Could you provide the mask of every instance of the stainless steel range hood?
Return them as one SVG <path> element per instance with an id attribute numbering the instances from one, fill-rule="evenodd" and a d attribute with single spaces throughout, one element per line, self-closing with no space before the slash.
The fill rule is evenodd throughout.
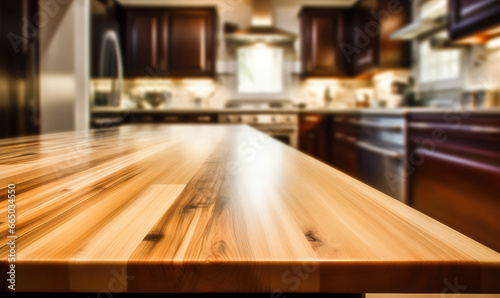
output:
<path id="1" fill-rule="evenodd" d="M 429 0 L 421 5 L 419 13 L 415 20 L 408 25 L 396 31 L 391 34 L 391 39 L 404 40 L 412 40 L 427 36 L 445 29 L 447 25 L 447 15 L 448 9 L 446 0 Z"/>
<path id="2" fill-rule="evenodd" d="M 280 45 L 293 44 L 297 37 L 296 34 L 279 29 L 274 26 L 274 22 L 271 1 L 269 0 L 252 0 L 252 14 L 251 27 L 243 29 L 230 34 L 226 34 L 226 41 L 232 43 L 240 45 L 245 44 L 263 43 Z"/>

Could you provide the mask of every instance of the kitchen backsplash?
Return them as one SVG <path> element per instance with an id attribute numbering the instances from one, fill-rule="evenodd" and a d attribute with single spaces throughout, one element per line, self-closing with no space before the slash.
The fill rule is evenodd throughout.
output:
<path id="1" fill-rule="evenodd" d="M 402 99 L 401 94 L 395 94 L 392 86 L 394 82 L 407 83 L 411 72 L 403 70 L 381 72 L 369 80 L 349 79 L 315 79 L 301 80 L 299 75 L 293 72 L 288 74 L 286 87 L 288 95 L 281 99 L 290 99 L 295 103 L 305 103 L 308 107 L 317 108 L 328 106 L 335 108 L 351 108 L 357 106 L 356 102 L 367 98 L 370 106 L 376 106 L 397 107 Z M 169 100 L 161 108 L 194 108 L 198 107 L 215 108 L 223 108 L 227 100 L 235 98 L 237 75 L 233 72 L 225 72 L 218 75 L 216 79 L 187 79 L 183 80 L 146 78 L 140 79 L 126 79 L 123 86 L 124 94 L 122 105 L 133 108 L 139 106 L 142 100 L 148 92 L 167 93 Z M 464 75 L 459 78 L 459 88 L 432 88 L 428 90 L 418 92 L 417 96 L 424 105 L 449 106 L 462 106 L 467 92 L 484 90 L 498 95 L 500 88 L 500 46 L 500 37 L 482 45 L 474 45 L 464 49 L 465 57 L 462 71 Z M 93 96 L 98 92 L 108 92 L 111 88 L 110 79 L 94 79 L 91 83 Z M 494 101 L 490 104 L 483 104 L 487 107 L 492 105 L 497 106 L 498 102 Z"/>
<path id="2" fill-rule="evenodd" d="M 216 80 L 206 79 L 190 79 L 182 80 L 145 78 L 141 79 L 125 79 L 123 87 L 122 105 L 130 108 L 139 107 L 148 93 L 164 93 L 169 100 L 160 108 L 223 108 L 227 100 L 232 99 L 234 92 L 234 83 L 235 77 L 227 74 L 218 76 Z M 309 107 L 316 108 L 328 106 L 336 108 L 351 108 L 356 106 L 356 98 L 359 90 L 365 90 L 373 98 L 372 84 L 370 80 L 313 79 L 303 81 L 297 76 L 292 76 L 288 87 L 290 96 L 282 99 L 291 99 L 295 104 L 304 103 Z M 110 92 L 112 83 L 110 79 L 95 79 L 91 81 L 93 98 L 96 103 L 95 94 Z"/>

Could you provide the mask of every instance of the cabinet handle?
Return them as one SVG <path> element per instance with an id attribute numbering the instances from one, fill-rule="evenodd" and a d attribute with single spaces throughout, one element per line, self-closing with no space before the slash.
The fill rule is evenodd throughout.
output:
<path id="1" fill-rule="evenodd" d="M 305 121 L 310 122 L 317 122 L 321 119 L 320 118 L 319 116 L 305 116 L 304 119 Z"/>
<path id="2" fill-rule="evenodd" d="M 346 137 L 346 141 L 350 142 L 351 143 L 356 143 L 357 141 L 357 139 L 353 137 Z"/>
<path id="3" fill-rule="evenodd" d="M 177 121 L 178 119 L 178 117 L 176 116 L 167 116 L 163 117 L 163 120 L 166 121 Z"/>
<path id="4" fill-rule="evenodd" d="M 209 116 L 199 116 L 198 118 L 197 116 L 197 121 L 202 122 L 207 122 L 211 121 L 211 117 Z"/>
<path id="5" fill-rule="evenodd" d="M 366 121 L 350 120 L 349 122 L 357 125 L 366 127 L 375 128 L 383 130 L 397 131 L 401 131 L 404 129 L 399 125 L 386 125 L 374 122 Z"/>
<path id="6" fill-rule="evenodd" d="M 464 166 L 482 170 L 497 173 L 495 174 L 500 174 L 500 168 L 496 166 L 489 164 L 484 163 L 461 157 L 453 155 L 441 153 L 425 149 L 419 148 L 414 151 L 425 156 L 432 157 L 442 161 L 446 161 Z"/>
<path id="7" fill-rule="evenodd" d="M 335 138 L 340 140 L 344 140 L 350 143 L 356 143 L 357 141 L 358 140 L 354 137 L 346 136 L 345 134 L 341 133 L 335 133 Z"/>
<path id="8" fill-rule="evenodd" d="M 361 141 L 356 143 L 358 147 L 377 154 L 396 159 L 401 158 L 402 155 L 399 152 L 395 151 L 389 150 L 372 145 Z"/>
<path id="9" fill-rule="evenodd" d="M 410 123 L 408 127 L 419 130 L 432 129 L 444 129 L 467 133 L 495 134 L 500 134 L 500 128 L 492 126 L 468 125 L 441 124 L 421 123 Z"/>
<path id="10" fill-rule="evenodd" d="M 340 139 L 345 139 L 346 138 L 344 134 L 340 133 L 335 133 L 335 138 Z"/>

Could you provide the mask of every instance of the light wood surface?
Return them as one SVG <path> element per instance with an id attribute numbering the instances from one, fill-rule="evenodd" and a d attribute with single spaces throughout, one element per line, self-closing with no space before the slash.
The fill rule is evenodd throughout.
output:
<path id="1" fill-rule="evenodd" d="M 461 293 L 500 293 L 500 254 L 344 174 L 246 126 L 143 125 L 100 131 L 64 133 L 4 140 L 0 140 L 0 230 L 3 241 L 0 246 L 2 289 L 6 292 L 7 248 L 7 184 L 15 183 L 17 196 L 16 291 L 125 292 L 312 292 L 335 293 L 452 293 L 456 284 Z"/>

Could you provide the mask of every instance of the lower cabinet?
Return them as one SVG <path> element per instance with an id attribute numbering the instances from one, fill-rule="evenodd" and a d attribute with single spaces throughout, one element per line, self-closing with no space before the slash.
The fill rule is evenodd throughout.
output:
<path id="1" fill-rule="evenodd" d="M 144 112 L 127 112 L 129 111 L 121 113 L 94 113 L 92 116 L 92 128 L 100 128 L 120 125 L 121 124 L 130 124 L 153 123 L 177 124 L 184 123 L 199 124 L 218 123 L 218 113 L 166 113 L 150 112 L 152 113 Z"/>
<path id="2" fill-rule="evenodd" d="M 140 123 L 173 123 L 171 124 L 180 123 L 186 123 L 188 119 L 187 115 L 181 114 L 174 114 L 144 113 L 132 113 L 129 117 L 127 123 L 139 124 Z"/>
<path id="3" fill-rule="evenodd" d="M 407 181 L 405 173 L 405 129 L 406 121 L 404 115 L 390 114 L 363 115 L 358 123 L 360 136 L 357 144 L 359 152 L 359 166 L 360 172 L 359 179 L 363 182 L 392 197 L 402 202 L 407 202 L 406 187 Z"/>
<path id="4" fill-rule="evenodd" d="M 218 114 L 214 113 L 210 114 L 190 114 L 188 117 L 188 122 L 191 123 L 201 123 L 199 124 L 206 123 L 208 124 L 213 123 L 218 123 Z"/>
<path id="5" fill-rule="evenodd" d="M 355 178 L 359 178 L 358 150 L 357 146 L 358 138 L 358 127 L 356 124 L 359 119 L 359 115 L 355 114 L 344 114 L 340 115 L 332 115 L 330 125 L 332 126 L 330 138 L 332 140 L 330 148 L 328 149 L 329 155 L 329 163 L 336 168 L 345 173 Z"/>
<path id="6" fill-rule="evenodd" d="M 299 150 L 322 161 L 327 161 L 327 119 L 327 115 L 323 114 L 309 113 L 299 114 Z"/>
<path id="7" fill-rule="evenodd" d="M 410 115 L 408 140 L 409 144 L 408 156 L 410 205 L 429 216 L 495 250 L 500 252 L 500 122 L 500 118 L 494 116 L 461 114 L 457 113 L 445 115 L 441 114 L 424 115 L 420 114 Z"/>

